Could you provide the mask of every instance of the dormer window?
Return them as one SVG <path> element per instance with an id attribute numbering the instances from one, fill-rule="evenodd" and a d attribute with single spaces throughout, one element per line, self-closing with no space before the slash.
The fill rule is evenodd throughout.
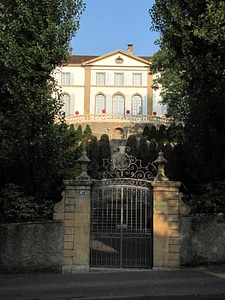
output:
<path id="1" fill-rule="evenodd" d="M 122 64 L 123 63 L 123 59 L 119 56 L 120 57 L 117 57 L 115 61 L 116 61 L 117 64 Z"/>

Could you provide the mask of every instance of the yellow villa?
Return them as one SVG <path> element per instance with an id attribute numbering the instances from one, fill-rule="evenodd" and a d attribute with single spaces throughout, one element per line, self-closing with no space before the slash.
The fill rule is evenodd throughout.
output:
<path id="1" fill-rule="evenodd" d="M 119 50 L 114 51 L 101 56 L 93 55 L 73 55 L 71 48 L 70 58 L 66 66 L 63 66 L 56 75 L 57 81 L 62 90 L 64 102 L 64 110 L 66 114 L 66 119 L 69 124 L 80 124 L 84 127 L 86 123 L 90 125 L 94 134 L 98 136 L 104 133 L 109 134 L 110 138 L 125 138 L 135 131 L 142 131 L 144 124 L 165 122 L 165 115 L 166 107 L 159 104 L 160 99 L 159 92 L 152 89 L 152 84 L 153 76 L 149 73 L 151 61 L 151 56 L 136 56 L 133 52 L 133 44 L 127 44 L 127 51 Z M 139 128 L 136 127 L 139 123 Z"/>

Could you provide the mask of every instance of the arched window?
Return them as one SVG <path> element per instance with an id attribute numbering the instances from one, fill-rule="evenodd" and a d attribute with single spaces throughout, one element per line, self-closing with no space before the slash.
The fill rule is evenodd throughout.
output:
<path id="1" fill-rule="evenodd" d="M 105 96 L 103 94 L 99 94 L 96 96 L 95 103 L 95 113 L 97 114 L 101 114 L 103 109 L 105 109 Z"/>
<path id="2" fill-rule="evenodd" d="M 140 95 L 134 95 L 132 98 L 132 114 L 135 115 L 142 114 L 142 99 Z"/>
<path id="3" fill-rule="evenodd" d="M 116 94 L 113 98 L 113 114 L 124 114 L 125 108 L 125 100 L 123 96 L 119 94 Z"/>
<path id="4" fill-rule="evenodd" d="M 64 104 L 62 109 L 65 113 L 67 115 L 71 114 L 70 113 L 70 96 L 68 94 L 64 94 L 63 97 L 63 102 Z"/>

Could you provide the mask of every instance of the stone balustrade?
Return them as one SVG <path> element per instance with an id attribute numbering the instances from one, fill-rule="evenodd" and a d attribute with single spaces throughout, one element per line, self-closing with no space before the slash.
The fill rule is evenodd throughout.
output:
<path id="1" fill-rule="evenodd" d="M 123 122 L 128 123 L 126 122 L 135 123 L 152 123 L 158 125 L 163 124 L 168 125 L 170 124 L 172 120 L 168 118 L 155 116 L 147 115 L 138 115 L 118 114 L 87 114 L 83 115 L 66 115 L 66 120 L 68 124 L 78 123 L 95 122 L 100 122 L 98 121 L 105 122 Z"/>

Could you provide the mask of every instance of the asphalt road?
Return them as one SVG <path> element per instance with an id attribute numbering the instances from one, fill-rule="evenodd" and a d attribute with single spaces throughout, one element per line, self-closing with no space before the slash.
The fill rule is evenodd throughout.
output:
<path id="1" fill-rule="evenodd" d="M 107 299 L 133 299 L 137 300 L 160 299 L 225 299 L 225 266 L 212 267 L 192 268 L 188 268 L 177 270 L 129 271 L 108 272 L 104 271 L 93 272 L 69 275 L 55 274 L 23 274 L 0 275 L 0 300 L 44 300 Z"/>

